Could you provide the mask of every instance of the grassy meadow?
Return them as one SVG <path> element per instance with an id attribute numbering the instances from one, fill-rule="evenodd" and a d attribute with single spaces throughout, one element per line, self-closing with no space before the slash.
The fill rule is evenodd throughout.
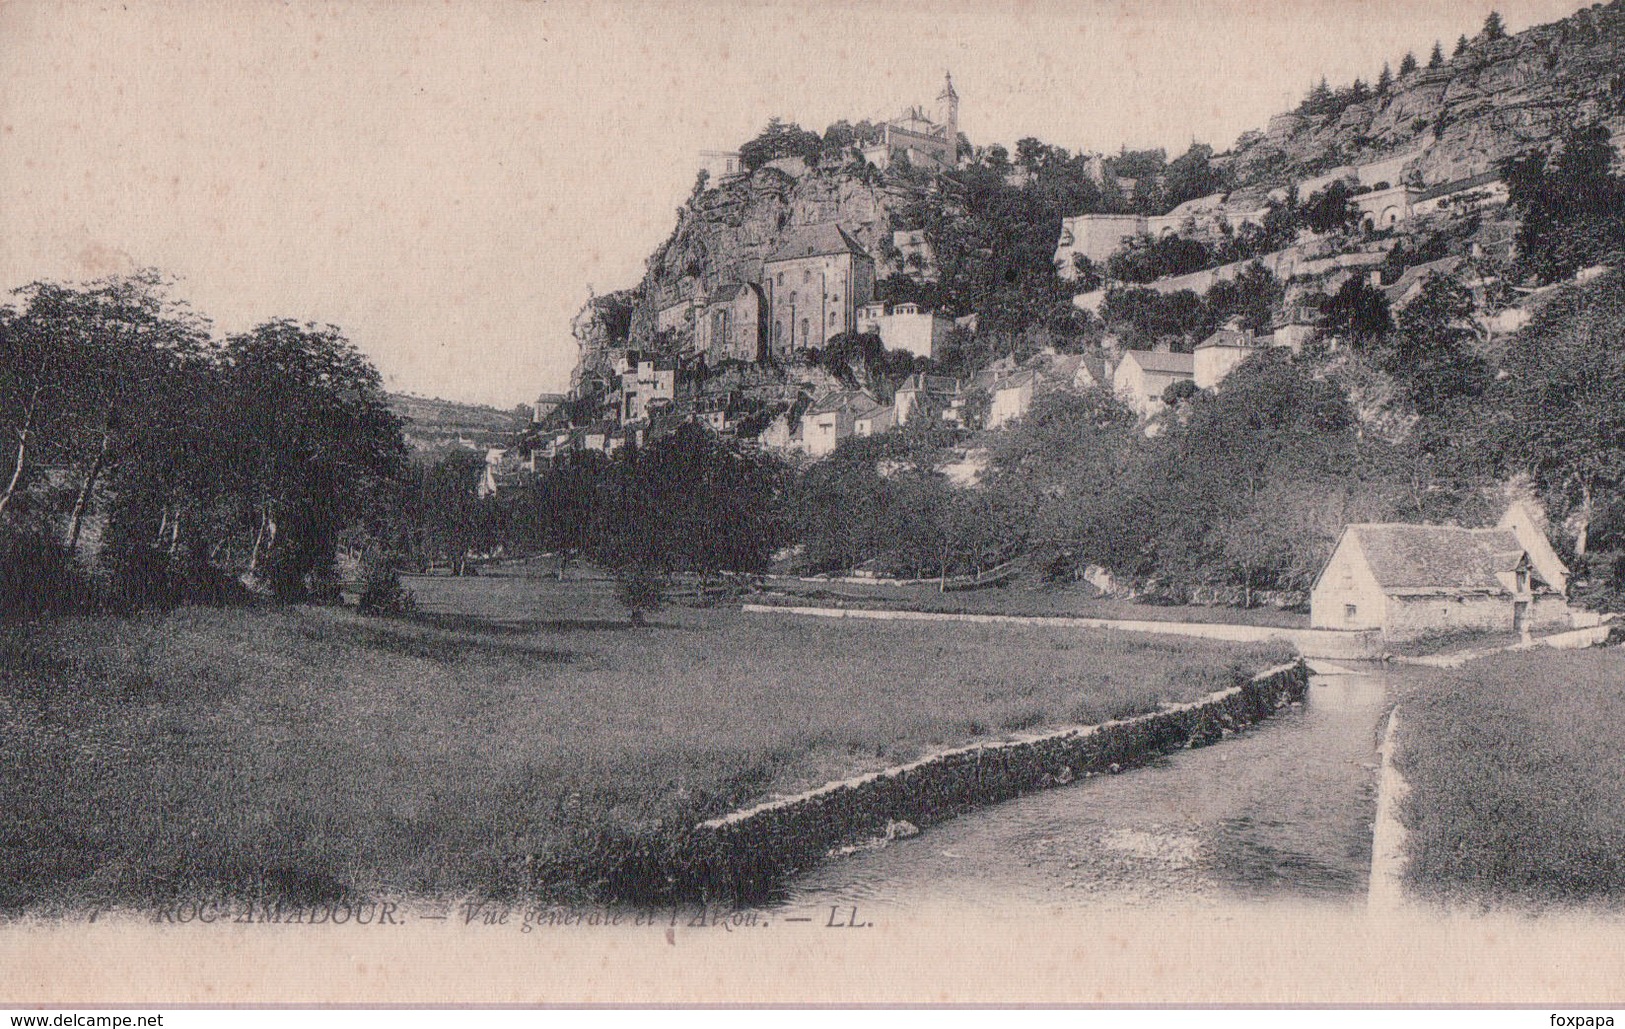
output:
<path id="1" fill-rule="evenodd" d="M 1283 658 L 1282 651 L 1179 638 L 999 626 L 854 623 L 743 614 L 734 609 L 665 608 L 644 628 L 629 627 L 607 584 L 511 578 L 457 579 L 410 579 L 420 610 L 412 619 L 374 619 L 340 608 L 184 609 L 127 619 L 75 618 L 0 626 L 0 911 L 63 909 L 204 894 L 301 902 L 370 894 L 527 896 L 561 900 L 613 897 L 617 889 L 602 870 L 616 852 L 750 801 L 915 757 L 943 746 L 1060 724 L 1091 723 L 1197 697 Z"/>
<path id="2" fill-rule="evenodd" d="M 1472 905 L 1538 907 L 1584 902 L 1611 905 L 1625 899 L 1625 650 L 1614 648 L 1571 651 L 1533 650 L 1494 654 L 1453 670 L 1430 673 L 1400 698 L 1400 769 L 1413 787 L 1400 812 L 1409 832 L 1408 876 L 1412 887 L 1426 897 Z"/>

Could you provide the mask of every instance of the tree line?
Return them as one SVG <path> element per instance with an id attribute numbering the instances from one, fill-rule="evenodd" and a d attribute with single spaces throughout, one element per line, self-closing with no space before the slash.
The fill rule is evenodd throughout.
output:
<path id="1" fill-rule="evenodd" d="M 132 607 L 180 596 L 218 596 L 237 587 L 221 569 L 240 568 L 257 586 L 288 600 L 331 591 L 329 571 L 342 529 L 376 516 L 384 484 L 398 479 L 406 457 L 399 425 L 389 411 L 378 373 L 336 327 L 273 319 L 245 332 L 216 337 L 206 319 L 170 297 L 165 280 L 151 272 L 78 286 L 39 282 L 17 291 L 15 303 L 0 308 L 0 428 L 8 445 L 0 501 L 0 548 L 4 548 L 3 600 L 10 611 L 103 603 Z"/>

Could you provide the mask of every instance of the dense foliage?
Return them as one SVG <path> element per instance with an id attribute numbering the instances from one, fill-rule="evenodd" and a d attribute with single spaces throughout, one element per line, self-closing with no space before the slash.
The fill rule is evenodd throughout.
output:
<path id="1" fill-rule="evenodd" d="M 274 321 L 222 340 L 211 336 L 206 322 L 170 297 L 156 273 L 73 286 L 39 282 L 18 292 L 19 305 L 0 309 L 0 426 L 9 444 L 0 509 L 0 531 L 10 548 L 57 572 L 30 597 L 25 582 L 2 598 L 8 611 L 100 601 L 122 606 L 217 598 L 236 587 L 229 573 L 241 572 L 285 599 L 332 595 L 332 565 L 343 529 L 379 515 L 378 503 L 403 468 L 404 447 L 398 422 L 388 411 L 378 373 L 335 327 Z M 94 521 L 94 547 L 85 531 Z"/>
<path id="2" fill-rule="evenodd" d="M 1615 154 L 1607 127 L 1595 124 L 1571 128 L 1551 154 L 1530 153 L 1504 161 L 1500 169 L 1509 189 L 1509 200 L 1522 217 L 1516 239 L 1519 265 L 1525 273 L 1544 283 L 1559 280 L 1586 266 L 1599 263 L 1619 264 L 1625 257 L 1625 177 L 1610 173 Z"/>

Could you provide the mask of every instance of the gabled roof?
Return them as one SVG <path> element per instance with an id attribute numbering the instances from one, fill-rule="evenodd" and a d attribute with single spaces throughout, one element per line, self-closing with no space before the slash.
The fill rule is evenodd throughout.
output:
<path id="1" fill-rule="evenodd" d="M 1123 360 L 1133 359 L 1141 368 L 1147 371 L 1190 376 L 1194 375 L 1194 355 L 1157 351 L 1146 351 L 1132 350 L 1125 353 Z"/>
<path id="2" fill-rule="evenodd" d="M 867 257 L 867 251 L 837 224 L 827 222 L 804 226 L 794 229 L 781 239 L 779 245 L 767 259 L 768 263 L 812 257 L 847 253 Z"/>
<path id="3" fill-rule="evenodd" d="M 1046 377 L 1059 381 L 1069 381 L 1076 377 L 1078 368 L 1082 362 L 1084 356 L 1080 354 L 1059 354 L 1051 359 L 1046 370 Z"/>
<path id="4" fill-rule="evenodd" d="M 1262 345 L 1262 341 L 1249 330 L 1231 328 L 1227 326 L 1218 330 L 1198 344 L 1198 348 L 1220 347 L 1237 348 L 1254 348 Z"/>
<path id="5" fill-rule="evenodd" d="M 1386 523 L 1350 524 L 1345 531 L 1357 540 L 1370 571 L 1384 592 L 1405 593 L 1452 592 L 1505 592 L 1505 587 L 1497 575 L 1514 571 L 1527 557 L 1514 532 L 1504 529 L 1468 529 L 1456 527 Z"/>
<path id="6" fill-rule="evenodd" d="M 708 296 L 708 303 L 719 303 L 732 301 L 745 294 L 749 294 L 758 290 L 754 284 L 746 283 L 724 283 L 711 290 Z"/>
<path id="7" fill-rule="evenodd" d="M 994 387 L 995 391 L 1000 391 L 1017 389 L 1037 383 L 1038 377 L 1037 372 L 1032 369 L 1024 369 L 1015 372 L 997 381 Z"/>
<path id="8" fill-rule="evenodd" d="M 863 390 L 843 390 L 829 393 L 821 398 L 807 411 L 808 415 L 844 411 L 856 415 L 862 415 L 882 407 L 876 398 Z"/>

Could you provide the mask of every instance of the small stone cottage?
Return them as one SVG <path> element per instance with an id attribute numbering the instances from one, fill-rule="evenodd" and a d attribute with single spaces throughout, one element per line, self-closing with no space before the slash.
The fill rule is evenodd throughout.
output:
<path id="1" fill-rule="evenodd" d="M 1314 628 L 1381 631 L 1386 639 L 1401 641 L 1454 632 L 1561 630 L 1572 620 L 1561 589 L 1560 563 L 1547 544 L 1536 559 L 1521 537 L 1533 531 L 1530 519 L 1514 516 L 1515 507 L 1497 528 L 1481 529 L 1409 524 L 1348 524 L 1311 591 L 1311 624 Z"/>

